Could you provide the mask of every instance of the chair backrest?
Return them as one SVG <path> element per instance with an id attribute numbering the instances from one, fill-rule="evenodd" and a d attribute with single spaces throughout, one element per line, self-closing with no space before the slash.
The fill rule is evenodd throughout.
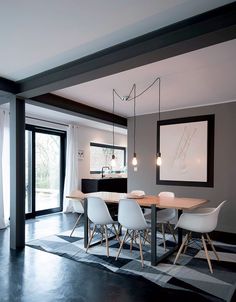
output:
<path id="1" fill-rule="evenodd" d="M 131 194 L 138 195 L 145 195 L 145 191 L 141 190 L 133 190 L 132 189 Z"/>
<path id="2" fill-rule="evenodd" d="M 185 213 L 181 215 L 179 220 L 176 226 L 177 227 L 179 226 L 188 230 L 189 230 L 202 233 L 207 233 L 211 232 L 216 228 L 218 220 L 219 212 L 222 207 L 226 202 L 226 200 L 222 202 L 216 208 L 212 208 L 212 211 L 207 210 L 205 213 L 204 211 L 197 213 Z"/>
<path id="3" fill-rule="evenodd" d="M 167 197 L 175 197 L 175 194 L 173 192 L 163 191 L 164 192 L 160 192 L 158 195 L 158 196 Z"/>
<path id="4" fill-rule="evenodd" d="M 140 206 L 139 205 L 135 200 L 129 199 L 123 199 L 119 201 L 118 218 L 119 223 L 124 227 L 128 229 L 135 230 L 139 230 L 146 229 L 148 226 L 145 219 L 142 211 Z"/>
<path id="5" fill-rule="evenodd" d="M 88 218 L 95 224 L 99 224 L 103 225 L 112 223 L 113 221 L 110 214 L 106 204 L 104 200 L 98 197 L 89 197 L 87 200 L 87 210 Z"/>
<path id="6" fill-rule="evenodd" d="M 167 216 L 169 221 L 175 218 L 176 214 L 177 214 L 177 210 L 172 208 L 173 209 L 166 209 L 161 211 L 165 211 L 166 213 L 166 218 Z M 168 197 L 173 198 L 175 197 L 175 193 L 167 191 L 163 191 L 159 193 L 158 196 L 163 197 Z"/>

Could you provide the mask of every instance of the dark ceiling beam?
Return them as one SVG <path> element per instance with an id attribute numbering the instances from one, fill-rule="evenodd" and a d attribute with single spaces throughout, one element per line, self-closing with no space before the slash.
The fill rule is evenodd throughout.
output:
<path id="1" fill-rule="evenodd" d="M 125 128 L 127 127 L 127 119 L 125 118 L 102 110 L 79 103 L 66 98 L 61 97 L 53 94 L 46 94 L 31 98 L 34 104 L 34 102 L 40 103 L 42 107 L 50 108 L 62 112 L 71 114 L 85 118 L 96 120 L 101 122 L 111 124 L 114 122 L 115 125 L 121 126 Z M 27 100 L 27 103 L 32 103 L 31 100 Z"/>
<path id="2" fill-rule="evenodd" d="M 144 35 L 116 45 L 93 54 L 25 79 L 18 82 L 21 85 L 17 95 L 28 98 L 93 80 L 133 68 L 165 59 L 219 43 L 236 38 L 236 2 L 229 4 L 168 26 Z"/>
<path id="3" fill-rule="evenodd" d="M 2 77 L 0 77 L 0 92 L 1 90 L 3 91 L 15 94 L 16 93 L 20 90 L 20 85 L 16 83 L 15 82 Z"/>

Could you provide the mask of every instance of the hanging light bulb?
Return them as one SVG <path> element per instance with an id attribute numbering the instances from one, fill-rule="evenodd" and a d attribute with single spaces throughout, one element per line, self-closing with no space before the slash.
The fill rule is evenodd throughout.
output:
<path id="1" fill-rule="evenodd" d="M 114 153 L 112 156 L 111 162 L 111 166 L 114 167 L 116 166 L 116 161 Z"/>
<path id="2" fill-rule="evenodd" d="M 135 150 L 136 148 L 136 84 L 133 85 L 134 93 L 134 132 L 133 136 L 134 140 L 134 151 L 133 155 L 132 164 L 133 166 L 137 166 L 137 158 Z"/>
<path id="3" fill-rule="evenodd" d="M 132 165 L 135 166 L 137 165 L 137 160 L 136 153 L 133 154 Z"/>
<path id="4" fill-rule="evenodd" d="M 111 162 L 110 161 L 111 167 L 115 167 L 116 165 L 116 159 L 114 153 L 114 111 L 115 101 L 114 97 L 115 97 L 114 95 L 115 91 L 113 88 L 113 132 L 112 130 L 113 137 L 112 135 L 113 141 L 113 152 Z"/>
<path id="5" fill-rule="evenodd" d="M 161 153 L 159 153 L 161 152 L 157 153 L 156 160 L 156 164 L 159 166 L 161 166 L 162 162 Z"/>
<path id="6" fill-rule="evenodd" d="M 161 154 L 160 150 L 160 146 L 158 146 L 158 150 L 159 149 L 156 156 L 156 164 L 157 166 L 161 166 L 162 162 Z M 159 97 L 158 112 L 158 120 L 160 124 L 160 85 L 161 81 L 159 77 L 158 80 L 159 78 Z M 160 140 L 160 131 L 159 133 L 157 129 L 157 142 L 158 140 L 158 135 Z"/>

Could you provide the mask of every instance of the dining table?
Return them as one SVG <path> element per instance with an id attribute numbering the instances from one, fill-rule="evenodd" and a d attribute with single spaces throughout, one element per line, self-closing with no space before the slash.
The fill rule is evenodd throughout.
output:
<path id="1" fill-rule="evenodd" d="M 177 197 L 167 197 L 155 195 L 151 195 L 137 196 L 125 193 L 107 192 L 95 192 L 91 193 L 83 194 L 81 196 L 73 195 L 66 196 L 67 198 L 74 199 L 83 199 L 84 203 L 84 246 L 86 249 L 88 242 L 88 224 L 87 207 L 88 197 L 99 197 L 103 199 L 107 204 L 118 204 L 121 199 L 126 199 L 128 198 L 135 199 L 140 206 L 144 208 L 151 208 L 151 265 L 155 266 L 171 255 L 179 248 L 182 243 L 182 229 L 178 227 L 178 238 L 177 243 L 174 247 L 170 248 L 160 256 L 157 257 L 157 228 L 156 226 L 158 222 L 157 219 L 157 211 L 161 209 L 170 208 L 176 209 L 178 212 L 178 219 L 184 210 L 190 211 L 195 209 L 199 207 L 208 202 L 208 200 L 204 199 L 195 198 Z"/>

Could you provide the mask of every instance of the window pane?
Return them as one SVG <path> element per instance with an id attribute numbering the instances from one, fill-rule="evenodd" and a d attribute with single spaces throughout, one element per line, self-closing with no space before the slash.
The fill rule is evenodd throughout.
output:
<path id="1" fill-rule="evenodd" d="M 90 171 L 92 172 L 96 172 L 101 171 L 101 170 L 103 166 L 111 166 L 111 164 L 110 164 L 113 152 L 113 148 L 104 146 L 105 145 L 99 146 L 95 146 L 91 145 L 90 148 Z M 123 149 L 114 149 L 114 153 L 116 160 L 116 165 L 117 166 L 113 167 L 113 171 L 124 171 L 125 165 L 125 148 Z"/>

